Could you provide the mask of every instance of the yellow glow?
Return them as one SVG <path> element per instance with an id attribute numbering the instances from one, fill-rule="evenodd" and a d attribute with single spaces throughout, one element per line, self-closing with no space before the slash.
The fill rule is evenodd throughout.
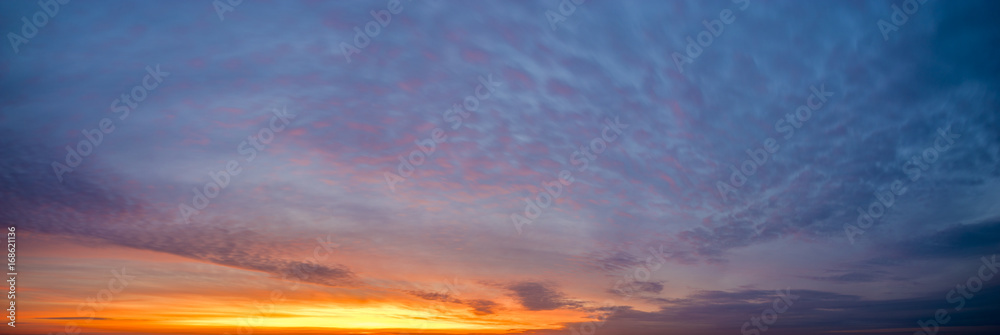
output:
<path id="1" fill-rule="evenodd" d="M 271 315 L 254 311 L 238 317 L 203 317 L 197 319 L 162 321 L 167 324 L 197 326 L 207 326 L 271 328 L 330 328 L 353 329 L 416 329 L 439 330 L 472 330 L 481 331 L 523 329 L 545 329 L 558 328 L 558 323 L 548 320 L 557 320 L 561 323 L 571 320 L 576 321 L 586 320 L 583 314 L 578 312 L 558 311 L 535 312 L 519 314 L 473 316 L 466 307 L 456 305 L 454 309 L 440 308 L 416 309 L 387 304 L 379 306 L 342 306 L 318 308 L 314 306 L 275 306 L 274 310 L 281 311 L 280 315 Z"/>
<path id="2" fill-rule="evenodd" d="M 28 286 L 19 291 L 26 303 L 18 314 L 20 320 L 30 320 L 37 333 L 109 332 L 161 334 L 246 334 L 250 329 L 254 335 L 288 334 L 384 334 L 432 332 L 436 334 L 514 334 L 546 329 L 562 329 L 566 323 L 592 321 L 585 312 L 569 309 L 526 311 L 517 300 L 492 292 L 476 294 L 475 289 L 464 290 L 461 300 L 484 299 L 495 303 L 492 314 L 478 316 L 467 304 L 425 300 L 397 290 L 372 287 L 349 289 L 303 284 L 300 291 L 286 288 L 291 284 L 251 271 L 237 270 L 149 252 L 124 252 L 118 249 L 96 249 L 67 244 L 72 252 L 53 253 L 72 255 L 74 264 L 84 257 L 113 257 L 120 253 L 136 259 L 123 260 L 121 266 L 130 269 L 149 269 L 143 260 L 157 257 L 157 268 L 162 277 L 151 277 L 138 270 L 130 270 L 140 277 L 98 310 L 77 308 L 97 296 L 96 290 L 107 286 L 111 272 L 104 266 L 78 274 L 57 266 L 41 266 L 25 274 L 24 282 L 49 285 L 43 290 Z M 50 280 L 68 272 L 85 280 L 59 286 Z M 197 272 L 209 274 L 208 279 L 177 287 L 177 280 L 188 279 Z M 27 263 L 44 265 L 52 258 L 34 259 Z M 105 271 L 108 275 L 87 276 L 87 274 Z M 267 288 L 275 286 L 284 288 L 276 290 Z"/>

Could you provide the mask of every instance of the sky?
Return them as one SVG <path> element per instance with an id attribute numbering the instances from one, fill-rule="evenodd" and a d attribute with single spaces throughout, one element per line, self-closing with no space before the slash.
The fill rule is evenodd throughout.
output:
<path id="1" fill-rule="evenodd" d="M 1000 56 L 996 1 L 729 1 L 423 1 L 117 1 L 0 1 L 0 221 L 8 232 L 8 314 L 1 334 L 627 334 L 997 334 L 1000 330 L 1000 278 L 995 257 L 1000 248 Z"/>

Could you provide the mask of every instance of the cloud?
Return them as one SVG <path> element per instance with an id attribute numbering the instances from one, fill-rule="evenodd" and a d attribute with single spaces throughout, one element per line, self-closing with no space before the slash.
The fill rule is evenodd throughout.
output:
<path id="1" fill-rule="evenodd" d="M 624 292 L 633 291 L 650 293 L 654 295 L 663 291 L 664 287 L 663 282 L 658 282 L 647 281 L 643 282 L 633 282 L 623 286 L 618 290 L 610 289 L 606 292 L 616 295 L 620 295 Z"/>
<path id="2" fill-rule="evenodd" d="M 423 299 L 436 301 L 456 303 L 462 303 L 462 301 L 458 299 L 453 297 L 447 293 L 443 293 L 420 291 L 407 291 L 407 293 L 419 297 Z"/>
<path id="3" fill-rule="evenodd" d="M 1000 219 L 994 218 L 989 220 L 964 224 L 954 224 L 946 225 L 936 232 L 903 240 L 888 246 L 889 251 L 898 257 L 915 259 L 952 258 L 960 258 L 986 254 L 996 250 L 996 244 L 1000 239 Z"/>
<path id="4" fill-rule="evenodd" d="M 988 334 L 995 329 L 986 325 L 998 326 L 995 321 L 988 321 L 996 313 L 1000 312 L 1000 307 L 993 303 L 994 299 L 1000 298 L 1000 284 L 992 283 L 974 295 L 968 302 L 971 306 L 959 311 L 954 310 L 955 305 L 946 301 L 944 292 L 927 293 L 919 297 L 899 299 L 864 299 L 860 296 L 813 290 L 788 290 L 796 297 L 786 312 L 781 314 L 768 331 L 777 335 L 798 334 L 818 329 L 826 331 L 863 331 L 870 334 L 896 334 L 906 329 L 917 328 L 917 320 L 933 319 L 935 310 L 946 309 L 952 318 L 946 330 L 959 334 Z M 744 322 L 748 322 L 751 315 L 759 316 L 765 309 L 772 308 L 772 302 L 780 296 L 774 291 L 752 289 L 733 291 L 703 291 L 694 293 L 681 299 L 655 299 L 661 306 L 659 310 L 649 312 L 637 310 L 630 306 L 620 306 L 614 309 L 611 319 L 602 330 L 611 333 L 624 333 L 642 335 L 662 333 L 651 329 L 680 329 L 692 334 L 708 334 L 739 331 Z"/>
<path id="5" fill-rule="evenodd" d="M 494 302 L 489 300 L 481 299 L 471 300 L 466 301 L 467 305 L 473 308 L 473 313 L 477 315 L 487 315 L 494 314 L 498 305 Z"/>
<path id="6" fill-rule="evenodd" d="M 838 282 L 844 283 L 857 282 L 871 282 L 875 281 L 879 277 L 872 273 L 858 272 L 849 272 L 851 273 L 840 274 L 842 275 L 827 276 L 823 277 L 813 276 L 805 277 L 811 279 L 823 281 Z"/>
<path id="7" fill-rule="evenodd" d="M 663 290 L 664 286 L 661 282 L 652 282 L 646 281 L 648 282 L 644 282 L 638 283 L 638 286 L 637 290 L 643 292 L 655 293 L 659 293 Z"/>
<path id="8" fill-rule="evenodd" d="M 548 284 L 537 282 L 526 282 L 513 283 L 505 287 L 513 293 L 514 297 L 521 303 L 524 308 L 534 311 L 551 310 L 569 306 L 576 306 L 576 304 L 566 299 L 562 293 L 557 291 Z"/>
<path id="9" fill-rule="evenodd" d="M 493 301 L 484 299 L 473 299 L 465 300 L 459 299 L 447 293 L 420 291 L 405 291 L 410 294 L 427 300 L 446 302 L 451 303 L 462 304 L 470 307 L 475 315 L 487 315 L 494 314 L 500 305 Z"/>

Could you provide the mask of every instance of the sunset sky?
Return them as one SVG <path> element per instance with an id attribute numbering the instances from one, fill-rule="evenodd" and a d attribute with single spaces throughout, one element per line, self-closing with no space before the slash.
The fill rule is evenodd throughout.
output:
<path id="1" fill-rule="evenodd" d="M 1 325 L 0 334 L 499 334 L 570 335 L 755 334 L 1000 334 L 1000 281 L 994 256 L 1000 249 L 1000 31 L 997 1 L 585 1 L 214 1 L 0 1 L 0 214 L 0 229 L 15 229 L 15 326 Z"/>

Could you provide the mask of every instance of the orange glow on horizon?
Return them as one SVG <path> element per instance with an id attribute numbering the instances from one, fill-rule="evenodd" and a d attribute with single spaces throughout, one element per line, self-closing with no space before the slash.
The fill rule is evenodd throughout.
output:
<path id="1" fill-rule="evenodd" d="M 494 288 L 463 284 L 461 292 L 450 301 L 428 300 L 414 296 L 401 288 L 366 286 L 355 288 L 337 288 L 305 283 L 289 282 L 261 272 L 229 267 L 156 252 L 117 247 L 94 248 L 53 236 L 45 236 L 56 247 L 26 248 L 33 256 L 24 257 L 26 265 L 19 293 L 26 302 L 18 312 L 19 325 L 57 334 L 73 333 L 73 326 L 85 333 L 176 333 L 251 334 L 286 334 L 291 333 L 314 334 L 382 334 L 405 333 L 442 334 L 505 334 L 562 329 L 566 323 L 592 321 L 585 312 L 571 309 L 527 311 L 513 298 L 488 292 Z M 110 270 L 124 268 L 136 278 L 98 310 L 81 307 L 99 297 L 113 275 Z M 461 302 L 484 298 L 495 303 L 491 313 L 478 315 L 473 308 Z M 82 264 L 91 259 L 112 260 L 102 264 L 75 269 L 56 266 L 68 259 Z M 76 275 L 76 271 L 83 273 L 75 283 L 57 285 L 51 278 Z M 209 276 L 191 277 L 194 273 Z"/>

